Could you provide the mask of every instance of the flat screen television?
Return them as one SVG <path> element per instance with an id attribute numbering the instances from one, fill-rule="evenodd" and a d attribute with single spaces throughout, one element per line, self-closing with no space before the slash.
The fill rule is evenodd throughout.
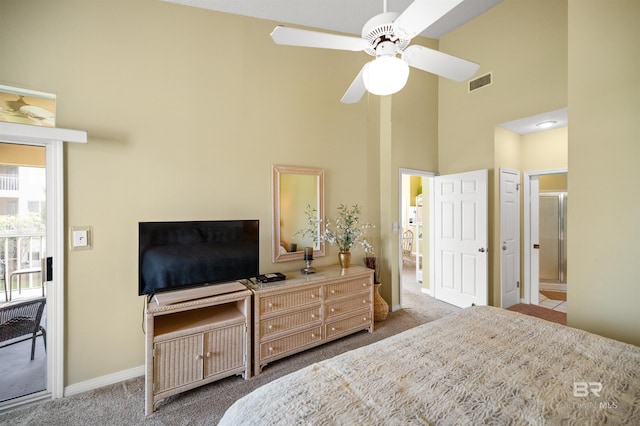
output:
<path id="1" fill-rule="evenodd" d="M 146 295 L 150 297 L 157 293 L 239 280 L 257 276 L 259 269 L 259 220 L 217 220 L 211 221 L 158 222 L 139 222 L 139 295 Z"/>

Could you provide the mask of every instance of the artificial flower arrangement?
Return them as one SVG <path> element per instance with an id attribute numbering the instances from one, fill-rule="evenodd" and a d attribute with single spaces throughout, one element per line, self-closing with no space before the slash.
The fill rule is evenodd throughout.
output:
<path id="1" fill-rule="evenodd" d="M 354 245 L 356 249 L 360 245 L 364 247 L 365 251 L 372 246 L 367 241 L 365 237 L 367 228 L 372 228 L 375 226 L 369 223 L 360 224 L 360 217 L 361 211 L 360 207 L 356 204 L 351 207 L 341 204 L 338 208 L 338 216 L 334 221 L 326 220 L 325 224 L 325 228 L 321 236 L 322 240 L 330 244 L 337 246 L 340 252 L 349 252 Z"/>
<path id="2" fill-rule="evenodd" d="M 298 235 L 304 238 L 308 238 L 313 240 L 314 244 L 319 240 L 334 245 L 338 246 L 340 252 L 349 252 L 353 246 L 360 245 L 364 247 L 366 253 L 373 252 L 373 248 L 369 242 L 365 238 L 367 229 L 375 226 L 368 223 L 359 225 L 361 210 L 357 203 L 350 208 L 343 204 L 339 205 L 337 218 L 333 221 L 329 219 L 324 219 L 325 227 L 321 234 L 319 228 L 320 221 L 316 214 L 316 209 L 307 204 L 305 211 L 307 218 L 307 223 L 305 227 L 297 231 L 294 235 Z"/>

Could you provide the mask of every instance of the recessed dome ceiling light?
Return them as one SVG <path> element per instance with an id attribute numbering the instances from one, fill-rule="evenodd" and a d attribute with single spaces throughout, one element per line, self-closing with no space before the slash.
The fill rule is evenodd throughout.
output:
<path id="1" fill-rule="evenodd" d="M 537 127 L 544 128 L 548 128 L 553 126 L 558 123 L 556 122 L 558 121 L 551 120 L 547 120 L 549 121 L 544 121 L 536 124 Z"/>

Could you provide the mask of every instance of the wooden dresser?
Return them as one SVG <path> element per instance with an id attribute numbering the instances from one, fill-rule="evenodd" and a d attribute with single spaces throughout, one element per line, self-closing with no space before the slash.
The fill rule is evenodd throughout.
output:
<path id="1" fill-rule="evenodd" d="M 338 266 L 320 269 L 314 274 L 287 273 L 287 280 L 272 283 L 248 285 L 254 295 L 254 339 L 253 344 L 254 374 L 258 375 L 267 363 L 361 330 L 373 331 L 373 270 L 364 267 L 356 266 L 344 270 Z"/>

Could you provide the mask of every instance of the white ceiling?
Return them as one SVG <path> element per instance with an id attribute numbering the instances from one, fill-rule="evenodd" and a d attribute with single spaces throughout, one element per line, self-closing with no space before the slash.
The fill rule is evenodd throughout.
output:
<path id="1" fill-rule="evenodd" d="M 357 35 L 361 35 L 362 27 L 368 20 L 384 11 L 384 0 L 163 0 L 173 3 L 227 13 L 275 21 L 281 24 L 290 24 Z M 461 3 L 423 32 L 422 36 L 437 39 L 479 15 L 503 0 L 463 0 Z M 414 1 L 410 0 L 386 0 L 388 12 L 394 12 L 401 13 Z"/>
<path id="2" fill-rule="evenodd" d="M 500 124 L 499 126 L 506 129 L 521 135 L 568 126 L 568 115 L 567 108 L 564 108 L 535 115 Z M 537 125 L 545 122 L 550 124 L 544 128 Z"/>

